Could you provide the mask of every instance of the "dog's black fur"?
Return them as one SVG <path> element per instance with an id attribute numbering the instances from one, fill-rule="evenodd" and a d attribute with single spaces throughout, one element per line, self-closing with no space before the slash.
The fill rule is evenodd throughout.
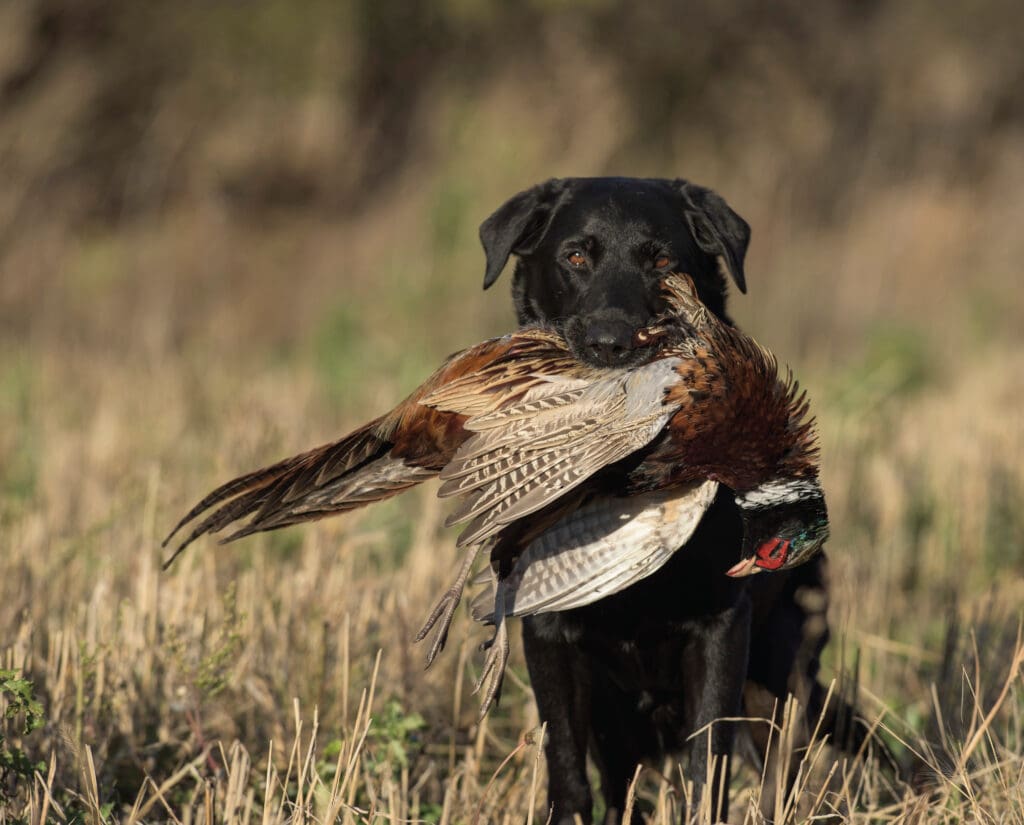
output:
<path id="1" fill-rule="evenodd" d="M 799 695 L 814 725 L 822 709 L 824 692 L 817 680 L 819 655 L 826 642 L 823 556 L 793 571 L 737 580 L 724 574 L 738 559 L 742 530 L 732 494 L 722 490 L 686 548 L 656 574 L 625 591 L 584 608 L 524 619 L 523 636 L 528 667 L 541 718 L 548 725 L 549 799 L 555 824 L 592 821 L 592 796 L 585 766 L 588 748 L 599 769 L 609 824 L 620 822 L 629 782 L 638 762 L 690 748 L 688 774 L 699 788 L 708 776 L 708 754 L 714 756 L 710 803 L 721 820 L 727 815 L 727 792 L 735 726 L 723 721 L 688 741 L 716 719 L 743 715 L 772 718 L 789 690 Z M 660 275 L 672 270 L 690 274 L 705 305 L 725 320 L 726 275 L 745 292 L 743 264 L 750 233 L 747 224 L 714 192 L 681 180 L 596 178 L 552 180 L 513 196 L 480 226 L 487 262 L 484 288 L 495 283 L 511 254 L 517 257 L 512 291 L 520 324 L 550 323 L 563 330 L 578 357 L 602 365 L 627 365 L 645 356 L 632 345 L 634 331 L 648 323 L 657 307 Z M 763 755 L 769 725 L 749 726 L 754 740 Z M 835 710 L 824 726 L 837 727 Z M 772 799 L 761 806 L 770 815 Z"/>

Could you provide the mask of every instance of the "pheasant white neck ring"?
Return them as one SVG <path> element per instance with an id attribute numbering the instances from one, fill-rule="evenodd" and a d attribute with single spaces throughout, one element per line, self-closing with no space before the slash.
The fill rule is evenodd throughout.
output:
<path id="1" fill-rule="evenodd" d="M 774 479 L 736 496 L 736 503 L 744 510 L 751 510 L 774 507 L 822 497 L 822 491 L 819 482 L 815 479 Z"/>

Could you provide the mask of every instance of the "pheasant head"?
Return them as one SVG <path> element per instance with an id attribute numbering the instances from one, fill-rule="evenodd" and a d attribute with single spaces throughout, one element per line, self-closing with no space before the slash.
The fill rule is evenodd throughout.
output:
<path id="1" fill-rule="evenodd" d="M 809 560 L 819 551 L 829 535 L 829 520 L 823 492 L 819 482 L 816 478 L 769 481 L 737 497 L 737 502 L 743 515 L 744 535 L 741 561 L 728 570 L 728 575 L 736 577 L 791 568 Z"/>

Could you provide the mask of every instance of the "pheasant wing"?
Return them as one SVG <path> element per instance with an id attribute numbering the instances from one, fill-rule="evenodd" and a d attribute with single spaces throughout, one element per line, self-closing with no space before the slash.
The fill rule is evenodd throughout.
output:
<path id="1" fill-rule="evenodd" d="M 678 406 L 666 403 L 666 390 L 676 382 L 677 358 L 665 358 L 633 370 L 601 371 L 586 384 L 557 389 L 534 387 L 536 393 L 515 404 L 469 419 L 463 426 L 474 433 L 459 449 L 441 474 L 440 496 L 464 495 L 463 505 L 449 519 L 449 524 L 471 522 L 458 541 L 460 545 L 484 540 L 512 522 L 540 510 L 602 469 L 652 442 Z"/>
<path id="2" fill-rule="evenodd" d="M 482 343 L 451 357 L 422 385 L 393 410 L 343 438 L 226 483 L 208 494 L 180 520 L 164 542 L 164 547 L 188 524 L 193 525 L 166 563 L 165 567 L 197 537 L 233 526 L 235 530 L 223 541 L 351 510 L 397 494 L 433 476 L 450 460 L 459 444 L 469 435 L 461 429 L 467 415 L 490 412 L 506 403 L 520 401 L 533 385 L 548 383 L 547 372 L 568 373 L 575 368 L 562 339 L 549 330 L 529 330 Z M 431 396 L 461 401 L 465 411 L 423 401 Z"/>
<path id="3" fill-rule="evenodd" d="M 715 496 L 718 485 L 713 481 L 703 481 L 681 488 L 621 498 L 600 496 L 570 512 L 530 541 L 517 557 L 508 575 L 495 582 L 491 570 L 491 585 L 473 600 L 472 615 L 479 621 L 493 623 L 496 604 L 504 616 L 520 616 L 566 610 L 587 605 L 626 588 L 657 571 L 688 541 Z"/>

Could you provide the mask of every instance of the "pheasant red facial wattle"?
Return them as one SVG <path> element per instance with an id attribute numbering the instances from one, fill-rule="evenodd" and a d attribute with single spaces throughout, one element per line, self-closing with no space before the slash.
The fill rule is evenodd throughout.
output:
<path id="1" fill-rule="evenodd" d="M 776 570 L 782 567 L 787 557 L 789 548 L 791 541 L 776 537 L 767 542 L 763 543 L 758 549 L 756 553 L 758 560 L 756 564 L 759 568 L 767 570 Z"/>

